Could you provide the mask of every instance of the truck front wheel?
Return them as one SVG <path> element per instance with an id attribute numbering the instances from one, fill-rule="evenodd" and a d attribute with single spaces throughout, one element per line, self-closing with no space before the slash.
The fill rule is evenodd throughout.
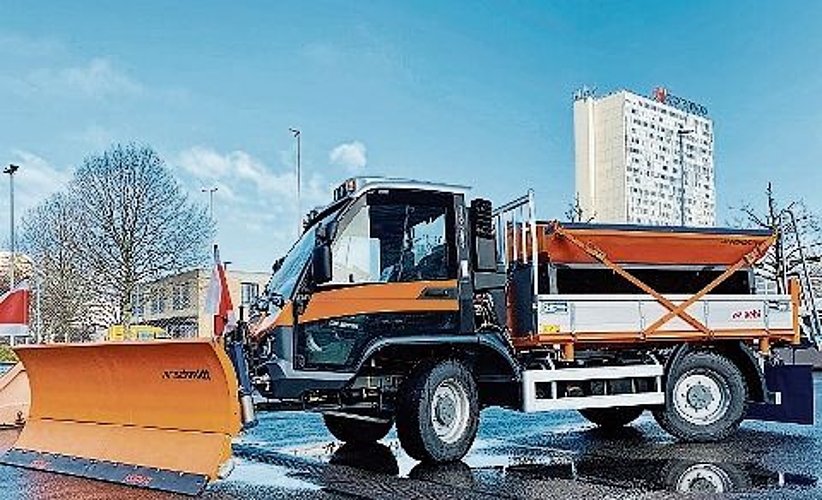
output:
<path id="1" fill-rule="evenodd" d="M 722 440 L 735 431 L 744 417 L 747 407 L 747 387 L 740 371 L 728 358 L 712 352 L 691 352 L 683 356 L 672 368 L 667 376 L 665 405 L 653 412 L 655 418 L 662 428 L 680 440 L 705 442 Z"/>
<path id="2" fill-rule="evenodd" d="M 373 443 L 381 439 L 387 435 L 393 425 L 392 421 L 383 422 L 359 419 L 329 414 L 324 414 L 323 417 L 326 427 L 333 436 L 343 442 L 363 444 L 368 443 Z"/>
<path id="3" fill-rule="evenodd" d="M 468 452 L 476 435 L 479 418 L 479 409 L 476 385 L 471 372 L 460 362 L 453 359 L 434 363 L 426 363 L 414 370 L 400 392 L 396 415 L 398 437 L 405 451 L 412 457 L 420 461 L 440 463 L 459 460 Z"/>

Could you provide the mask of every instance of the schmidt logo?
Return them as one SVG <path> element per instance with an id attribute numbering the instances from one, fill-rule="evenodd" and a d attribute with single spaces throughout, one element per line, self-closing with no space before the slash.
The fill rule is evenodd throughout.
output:
<path id="1" fill-rule="evenodd" d="M 197 369 L 193 370 L 167 370 L 163 372 L 162 379 L 185 380 L 210 380 L 210 373 L 208 369 Z"/>

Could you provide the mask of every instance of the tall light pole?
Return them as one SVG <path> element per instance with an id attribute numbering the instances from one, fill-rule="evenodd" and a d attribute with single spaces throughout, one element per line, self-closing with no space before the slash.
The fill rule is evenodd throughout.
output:
<path id="1" fill-rule="evenodd" d="M 684 152 L 683 138 L 687 135 L 692 134 L 695 130 L 679 128 L 677 132 L 679 147 L 680 184 L 680 226 L 685 226 L 685 175 Z"/>
<path id="2" fill-rule="evenodd" d="M 213 223 L 213 197 L 214 193 L 219 189 L 215 186 L 210 188 L 201 188 L 201 192 L 209 194 L 209 218 Z"/>
<path id="3" fill-rule="evenodd" d="M 8 174 L 10 179 L 10 229 L 11 245 L 10 268 L 10 290 L 14 288 L 15 282 L 15 262 L 16 248 L 15 227 L 14 204 L 14 175 L 17 170 L 19 170 L 19 166 L 11 164 L 4 170 L 4 173 Z"/>
<path id="4" fill-rule="evenodd" d="M 214 220 L 213 211 L 213 200 L 214 194 L 218 189 L 217 185 L 209 188 L 204 187 L 200 189 L 202 193 L 208 193 L 209 197 L 209 219 L 211 223 L 213 228 L 216 228 L 216 224 Z M 214 237 L 208 249 L 212 249 L 216 244 L 216 231 Z"/>
<path id="5" fill-rule="evenodd" d="M 302 233 L 302 227 L 301 204 L 300 200 L 301 188 L 301 130 L 291 127 L 289 130 L 296 140 L 296 197 L 297 219 L 297 237 L 299 238 Z"/>

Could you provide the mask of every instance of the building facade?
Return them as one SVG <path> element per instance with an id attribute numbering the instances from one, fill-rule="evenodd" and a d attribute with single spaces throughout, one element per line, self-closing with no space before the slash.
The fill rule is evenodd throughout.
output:
<path id="1" fill-rule="evenodd" d="M 599 98 L 587 89 L 579 91 L 574 95 L 574 117 L 576 188 L 583 219 L 595 222 L 679 226 L 715 226 L 716 200 L 713 152 L 714 148 L 713 123 L 703 106 L 672 95 L 658 87 L 650 98 L 623 89 Z"/>
<path id="2" fill-rule="evenodd" d="M 206 311 L 206 304 L 212 269 L 196 269 L 170 276 L 144 286 L 135 296 L 133 303 L 133 324 L 149 325 L 161 328 L 165 337 L 176 338 L 209 337 L 213 332 L 213 316 Z M 226 278 L 235 313 L 239 318 L 239 310 L 241 306 L 247 309 L 262 291 L 270 277 L 270 273 L 226 270 Z"/>

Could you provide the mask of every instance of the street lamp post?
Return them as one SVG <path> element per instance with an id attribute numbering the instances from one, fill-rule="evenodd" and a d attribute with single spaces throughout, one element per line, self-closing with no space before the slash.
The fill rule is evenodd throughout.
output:
<path id="1" fill-rule="evenodd" d="M 213 209 L 213 200 L 214 194 L 218 189 L 217 185 L 209 188 L 204 187 L 200 189 L 202 193 L 208 193 L 209 197 L 209 220 L 212 224 L 212 228 L 216 227 L 216 224 L 214 220 Z M 215 231 L 214 238 L 209 248 L 213 248 L 216 244 L 216 233 Z"/>
<path id="2" fill-rule="evenodd" d="M 301 199 L 300 201 L 301 189 L 301 130 L 291 127 L 289 130 L 296 140 L 296 197 L 297 219 L 297 237 L 299 238 L 302 233 Z"/>
<path id="3" fill-rule="evenodd" d="M 10 274 L 10 290 L 14 288 L 15 282 L 15 262 L 16 248 L 15 227 L 14 204 L 14 175 L 17 170 L 19 170 L 19 166 L 11 164 L 4 170 L 4 173 L 8 174 L 10 179 L 10 235 L 11 239 Z"/>
<path id="4" fill-rule="evenodd" d="M 214 193 L 219 189 L 215 186 L 210 188 L 201 188 L 201 192 L 209 194 L 209 217 L 213 223 L 213 197 Z"/>
<path id="5" fill-rule="evenodd" d="M 685 226 L 685 175 L 684 152 L 684 147 L 683 140 L 684 136 L 689 135 L 695 131 L 691 129 L 684 129 L 680 128 L 677 132 L 679 147 L 680 186 L 680 226 Z"/>

